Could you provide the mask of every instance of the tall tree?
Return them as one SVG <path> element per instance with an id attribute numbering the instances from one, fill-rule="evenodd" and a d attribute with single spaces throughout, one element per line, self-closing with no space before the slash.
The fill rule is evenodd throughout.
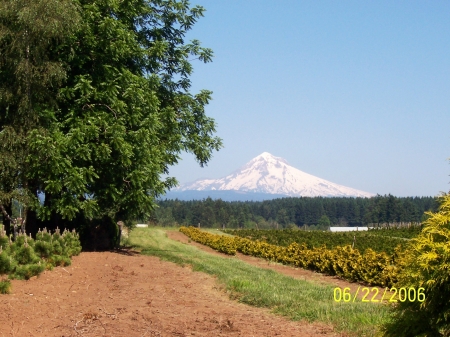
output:
<path id="1" fill-rule="evenodd" d="M 116 221 L 143 217 L 152 210 L 155 198 L 177 184 L 174 178 L 161 179 L 162 175 L 169 173 L 169 167 L 178 162 L 180 152 L 192 152 L 201 166 L 210 160 L 213 151 L 221 148 L 221 140 L 213 135 L 215 131 L 215 121 L 206 116 L 204 108 L 211 98 L 211 91 L 203 90 L 194 95 L 190 91 L 193 58 L 205 62 L 211 61 L 213 51 L 201 47 L 197 40 L 185 44 L 184 37 L 204 11 L 202 7 L 190 7 L 188 1 L 160 0 L 97 1 L 91 0 L 67 1 L 78 4 L 68 12 L 80 17 L 76 30 L 67 39 L 54 42 L 54 47 L 46 49 L 48 55 L 57 54 L 66 75 L 60 79 L 63 85 L 50 92 L 53 106 L 45 106 L 46 117 L 40 128 L 31 128 L 28 134 L 27 172 L 22 172 L 32 184 L 14 183 L 14 187 L 19 187 L 34 196 L 45 194 L 44 204 L 34 203 L 30 211 L 51 226 L 63 223 L 67 226 L 83 225 L 88 238 L 93 224 L 110 227 Z M 32 5 L 24 4 L 36 20 L 39 13 L 31 12 Z M 18 19 L 7 13 L 6 18 L 14 23 Z M 30 4 L 49 2 L 41 0 L 30 0 Z M 6 114 L 7 106 L 1 105 L 1 114 Z"/>
<path id="2" fill-rule="evenodd" d="M 25 220 L 30 210 L 38 206 L 39 181 L 30 178 L 30 168 L 27 161 L 32 157 L 39 158 L 43 153 L 31 150 L 32 133 L 46 133 L 46 128 L 54 120 L 57 107 L 56 98 L 58 91 L 66 77 L 66 64 L 62 61 L 59 47 L 70 39 L 71 34 L 78 28 L 80 18 L 76 4 L 69 0 L 1 0 L 0 5 L 0 207 L 7 225 L 5 230 L 9 231 L 9 222 L 16 222 L 11 217 L 11 207 L 13 198 L 25 206 Z"/>

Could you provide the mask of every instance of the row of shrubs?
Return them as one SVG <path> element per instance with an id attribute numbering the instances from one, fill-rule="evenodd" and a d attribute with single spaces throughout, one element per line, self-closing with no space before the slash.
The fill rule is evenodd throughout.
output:
<path id="1" fill-rule="evenodd" d="M 217 235 L 201 231 L 196 228 L 191 226 L 189 227 L 182 226 L 179 230 L 193 240 L 200 243 L 208 246 L 220 252 L 230 255 L 235 255 L 237 248 L 234 237 L 230 237 L 222 235 Z"/>
<path id="2" fill-rule="evenodd" d="M 373 286 L 392 287 L 398 280 L 399 271 L 404 268 L 404 254 L 399 245 L 395 250 L 394 254 L 390 256 L 384 252 L 378 253 L 369 248 L 363 253 L 349 246 L 340 246 L 330 249 L 323 247 L 309 249 L 305 244 L 293 243 L 286 247 L 278 246 L 259 241 L 251 240 L 247 238 L 225 236 L 204 232 L 194 227 L 181 227 L 179 230 L 195 241 L 206 245 L 216 250 L 233 256 L 237 251 L 247 255 L 264 258 L 273 261 L 340 277 L 351 281 L 360 282 Z"/>
<path id="3" fill-rule="evenodd" d="M 28 279 L 39 274 L 45 270 L 50 270 L 56 266 L 66 266 L 71 264 L 71 256 L 78 255 L 81 251 L 81 246 L 78 234 L 74 231 L 71 232 L 66 230 L 61 234 L 59 228 L 52 234 L 45 229 L 38 232 L 35 239 L 23 233 L 19 234 L 13 242 L 0 227 L 0 276 L 8 276 L 9 279 Z M 8 279 L 3 279 L 0 283 L 0 293 L 8 293 L 10 290 L 10 283 Z"/>

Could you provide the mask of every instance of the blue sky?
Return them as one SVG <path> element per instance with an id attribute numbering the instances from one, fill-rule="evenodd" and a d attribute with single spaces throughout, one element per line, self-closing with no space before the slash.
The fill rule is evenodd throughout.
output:
<path id="1" fill-rule="evenodd" d="M 170 174 L 183 183 L 202 178 L 217 178 L 227 175 L 264 151 L 286 159 L 291 165 L 305 172 L 336 183 L 374 193 L 402 196 L 433 196 L 450 190 L 450 49 L 450 1 L 329 1 L 199 0 L 190 2 L 206 8 L 205 16 L 199 20 L 186 39 L 199 39 L 203 46 L 214 49 L 213 63 L 194 62 L 193 94 L 204 88 L 213 91 L 213 99 L 205 111 L 217 121 L 217 135 L 223 139 L 224 148 L 214 154 L 207 167 L 201 169 L 191 154 L 183 154 L 180 164 L 171 168 Z"/>

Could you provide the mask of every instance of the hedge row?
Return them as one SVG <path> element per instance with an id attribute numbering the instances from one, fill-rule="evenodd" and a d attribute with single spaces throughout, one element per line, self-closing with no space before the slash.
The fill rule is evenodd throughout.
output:
<path id="1" fill-rule="evenodd" d="M 340 277 L 351 281 L 360 282 L 374 286 L 391 287 L 398 281 L 397 276 L 403 267 L 404 252 L 397 247 L 394 254 L 390 256 L 383 252 L 377 253 L 369 248 L 363 253 L 349 246 L 337 247 L 330 249 L 323 247 L 308 249 L 306 245 L 293 243 L 286 247 L 278 246 L 259 241 L 254 241 L 246 238 L 217 235 L 204 232 L 194 227 L 181 227 L 179 230 L 195 241 L 207 245 L 216 250 L 232 255 L 238 251 L 244 254 L 267 259 L 273 261 Z"/>
<path id="2" fill-rule="evenodd" d="M 14 242 L 6 234 L 1 228 L 0 230 L 0 275 L 8 275 L 9 279 L 28 279 L 39 274 L 46 269 L 51 269 L 56 266 L 66 266 L 71 264 L 71 256 L 78 255 L 81 251 L 81 246 L 78 234 L 74 230 L 73 233 L 65 230 L 61 235 L 59 228 L 52 234 L 45 229 L 38 232 L 35 240 L 25 234 L 19 234 Z M 3 287 L 0 287 L 0 293 L 5 293 L 9 291 L 5 285 L 7 281 L 3 280 Z"/>
<path id="3" fill-rule="evenodd" d="M 237 247 L 235 241 L 229 239 L 232 238 L 222 235 L 217 235 L 201 231 L 194 227 L 186 227 L 182 226 L 179 230 L 193 240 L 200 243 L 208 246 L 220 252 L 230 255 L 235 255 Z"/>

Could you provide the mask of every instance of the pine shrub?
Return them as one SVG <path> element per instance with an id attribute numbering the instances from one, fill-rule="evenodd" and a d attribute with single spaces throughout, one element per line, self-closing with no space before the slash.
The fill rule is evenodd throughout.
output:
<path id="1" fill-rule="evenodd" d="M 39 240 L 37 241 L 36 242 L 34 248 L 36 254 L 42 259 L 42 258 L 46 259 L 50 257 L 52 253 L 52 246 L 50 242 L 48 242 Z"/>
<path id="2" fill-rule="evenodd" d="M 9 244 L 9 240 L 8 236 L 7 236 L 5 231 L 0 226 L 0 247 L 4 248 L 3 249 Z"/>
<path id="3" fill-rule="evenodd" d="M 33 263 L 35 264 L 19 265 L 17 266 L 14 271 L 10 276 L 10 278 L 22 280 L 27 280 L 34 276 L 38 275 L 45 270 L 45 265 L 40 263 Z"/>
<path id="4" fill-rule="evenodd" d="M 67 248 L 67 255 L 70 257 L 75 256 L 80 254 L 82 248 L 81 245 L 79 235 L 73 230 L 72 232 L 66 231 L 63 234 L 62 238 L 64 243 Z"/>
<path id="5" fill-rule="evenodd" d="M 9 294 L 11 289 L 11 284 L 10 280 L 4 279 L 2 280 L 0 280 L 0 294 Z"/>
<path id="6" fill-rule="evenodd" d="M 425 298 L 424 302 L 412 301 L 399 302 L 394 308 L 393 320 L 383 328 L 385 336 L 406 337 L 420 336 L 425 337 L 450 337 L 450 194 L 444 194 L 439 198 L 440 207 L 437 213 L 426 212 L 428 217 L 420 234 L 415 239 L 411 240 L 405 259 L 405 267 L 399 277 L 397 288 L 404 287 L 408 288 L 412 287 L 416 289 L 424 288 Z"/>
<path id="7" fill-rule="evenodd" d="M 36 240 L 23 234 L 19 234 L 14 243 L 0 231 L 0 262 L 0 275 L 9 275 L 10 279 L 27 279 L 38 275 L 46 269 L 50 270 L 57 266 L 67 266 L 71 264 L 71 256 L 78 255 L 81 251 L 81 246 L 78 234 L 74 231 L 70 232 L 66 230 L 61 234 L 58 228 L 53 235 L 45 229 L 37 233 Z M 9 293 L 11 284 L 5 281 L 0 281 L 0 293 Z"/>
<path id="8" fill-rule="evenodd" d="M 52 245 L 52 250 L 53 254 L 58 255 L 62 255 L 63 253 L 63 249 L 60 242 L 57 240 L 53 240 Z"/>
<path id="9" fill-rule="evenodd" d="M 17 262 L 17 263 L 21 265 L 37 263 L 40 259 L 39 258 L 35 253 L 32 247 L 25 243 L 22 247 L 18 247 L 15 251 L 13 257 Z"/>
<path id="10" fill-rule="evenodd" d="M 52 240 L 52 235 L 48 232 L 46 228 L 44 228 L 42 232 L 40 229 L 36 236 L 36 240 L 47 242 L 51 242 Z"/>
<path id="11" fill-rule="evenodd" d="M 0 275 L 4 274 L 8 274 L 13 269 L 12 266 L 13 266 L 12 259 L 6 251 L 2 251 L 1 253 L 0 251 Z"/>
<path id="12" fill-rule="evenodd" d="M 69 257 L 61 255 L 52 255 L 48 260 L 49 263 L 54 266 L 67 266 L 71 264 L 71 261 Z"/>

